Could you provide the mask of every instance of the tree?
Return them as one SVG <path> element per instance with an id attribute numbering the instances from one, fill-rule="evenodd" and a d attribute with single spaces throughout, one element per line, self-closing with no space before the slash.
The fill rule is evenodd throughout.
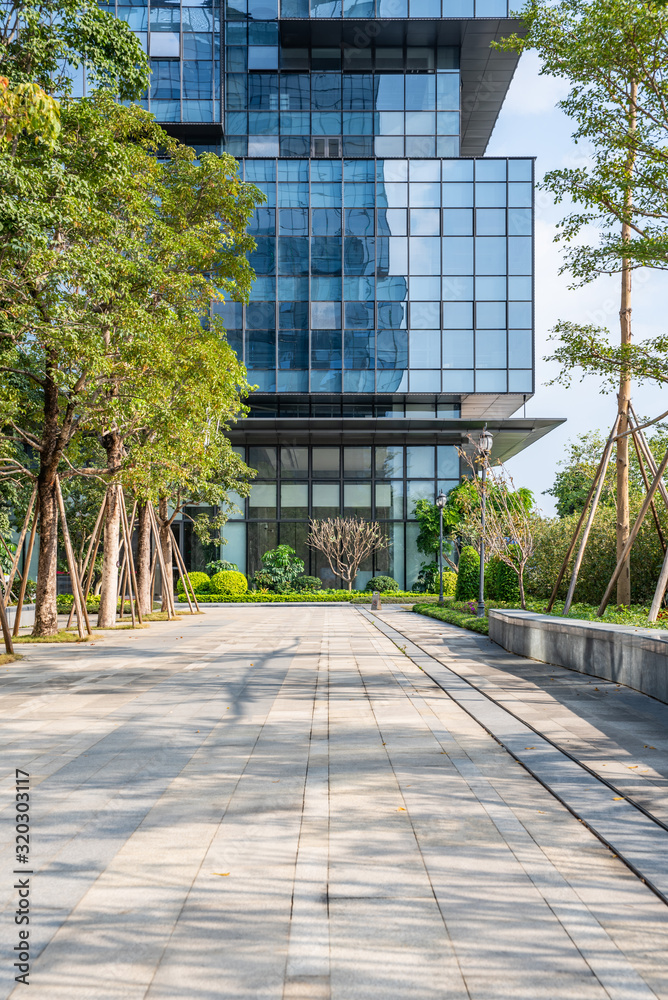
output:
<path id="1" fill-rule="evenodd" d="M 414 514 L 420 528 L 416 542 L 417 550 L 426 555 L 438 558 L 440 531 L 440 512 L 437 505 L 426 499 L 420 499 L 415 502 L 414 509 Z M 444 540 L 451 540 L 459 518 L 455 505 L 446 503 L 443 513 L 443 534 Z M 444 551 L 443 556 L 445 563 L 450 567 L 452 571 L 457 572 L 457 565 Z"/>
<path id="2" fill-rule="evenodd" d="M 562 518 L 582 510 L 598 466 L 598 462 L 605 446 L 605 442 L 600 432 L 591 432 L 577 436 L 577 440 L 569 442 L 565 456 L 558 464 L 559 470 L 556 474 L 554 484 L 545 493 L 555 498 L 557 515 Z M 600 501 L 603 505 L 614 506 L 615 500 L 615 485 L 612 469 L 608 468 Z"/>
<path id="3" fill-rule="evenodd" d="M 5 238 L 6 255 L 0 262 L 0 297 L 4 308 L 0 324 L 1 370 L 13 379 L 5 381 L 0 402 L 6 427 L 39 455 L 40 547 L 35 634 L 51 634 L 57 627 L 55 598 L 56 520 L 55 477 L 76 434 L 97 434 L 107 456 L 105 469 L 68 469 L 90 475 L 120 476 L 128 457 L 127 438 L 143 432 L 155 452 L 167 426 L 176 436 L 175 421 L 182 423 L 179 434 L 192 452 L 195 439 L 204 439 L 212 421 L 215 433 L 228 416 L 240 413 L 246 373 L 225 341 L 222 328 L 208 317 L 211 299 L 230 294 L 247 296 L 252 274 L 245 255 L 255 244 L 244 232 L 257 199 L 255 189 L 238 181 L 234 159 L 204 154 L 198 164 L 192 151 L 170 139 L 140 107 L 126 108 L 100 93 L 93 99 L 62 105 L 62 129 L 52 151 L 35 144 L 23 154 L 34 183 L 29 208 L 34 214 L 35 237 L 14 249 L 9 236 Z M 116 499 L 107 506 L 100 622 L 114 625 L 119 511 Z M 170 154 L 166 162 L 155 157 L 158 147 Z M 38 406 L 26 407 L 26 399 L 37 394 Z M 211 411 L 203 415 L 201 403 L 211 402 Z M 14 189 L 10 173 L 4 189 Z"/>
<path id="4" fill-rule="evenodd" d="M 309 546 L 323 553 L 334 575 L 339 576 L 347 583 L 347 589 L 351 590 L 361 563 L 374 552 L 386 547 L 387 541 L 379 524 L 352 517 L 345 518 L 337 517 L 331 519 L 311 520 L 308 541 Z"/>
<path id="5" fill-rule="evenodd" d="M 262 557 L 262 568 L 253 576 L 252 583 L 254 588 L 265 588 L 278 593 L 293 591 L 295 582 L 304 571 L 304 561 L 297 556 L 296 552 L 290 545 L 282 544 L 264 553 Z"/>
<path id="6" fill-rule="evenodd" d="M 557 199 L 570 198 L 576 208 L 562 220 L 557 238 L 567 244 L 564 267 L 569 269 L 578 283 L 588 283 L 602 274 L 620 273 L 620 364 L 616 373 L 620 435 L 626 431 L 633 369 L 628 363 L 631 344 L 631 281 L 633 269 L 640 266 L 668 268 L 668 201 L 666 197 L 668 166 L 665 151 L 668 138 L 668 11 L 665 5 L 631 0 L 562 0 L 554 6 L 545 0 L 530 0 L 521 13 L 526 26 L 526 37 L 515 35 L 502 41 L 501 47 L 521 51 L 536 49 L 542 61 L 541 73 L 567 80 L 571 91 L 558 105 L 576 122 L 574 141 L 586 140 L 592 149 L 589 165 L 550 171 L 542 183 Z M 554 328 L 562 343 L 554 357 L 564 365 L 560 378 L 568 384 L 573 366 L 583 363 L 583 346 L 608 332 L 572 323 L 560 323 Z M 617 438 L 617 551 L 620 556 L 629 533 L 628 437 Z M 618 581 L 617 598 L 621 605 L 630 603 L 630 564 L 628 560 Z M 591 225 L 600 229 L 597 243 L 577 238 Z M 585 353 L 585 370 L 599 372 L 599 358 Z M 601 370 L 610 372 L 605 360 Z"/>

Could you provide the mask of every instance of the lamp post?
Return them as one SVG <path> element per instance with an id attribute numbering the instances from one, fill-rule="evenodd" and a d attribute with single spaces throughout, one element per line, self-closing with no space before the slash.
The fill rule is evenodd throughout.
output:
<path id="1" fill-rule="evenodd" d="M 444 601 L 443 586 L 443 509 L 448 499 L 441 489 L 436 499 L 436 505 L 439 510 L 439 601 L 439 605 L 443 605 Z"/>
<path id="2" fill-rule="evenodd" d="M 487 464 L 493 445 L 493 436 L 488 432 L 485 425 L 479 437 L 476 447 L 482 463 L 481 515 L 480 567 L 479 590 L 479 596 L 477 608 L 477 617 L 484 617 L 485 611 L 484 589 L 485 547 L 485 514 L 486 496 L 485 489 Z"/>

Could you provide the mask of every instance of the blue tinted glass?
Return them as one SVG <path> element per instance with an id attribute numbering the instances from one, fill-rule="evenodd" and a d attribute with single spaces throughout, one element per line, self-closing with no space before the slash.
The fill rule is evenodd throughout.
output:
<path id="1" fill-rule="evenodd" d="M 250 17 L 259 20 L 268 20 L 277 18 L 278 14 L 278 0 L 248 0 L 248 12 Z"/>
<path id="2" fill-rule="evenodd" d="M 308 341 L 308 332 L 295 331 L 290 333 L 280 332 L 278 339 L 278 368 L 283 369 L 308 369 L 309 354 Z"/>
<path id="3" fill-rule="evenodd" d="M 308 135 L 310 132 L 310 117 L 308 113 L 304 112 L 283 112 L 280 116 L 280 125 L 281 133 L 285 135 Z"/>
<path id="4" fill-rule="evenodd" d="M 286 275 L 308 275 L 309 242 L 307 237 L 280 237 L 278 241 L 278 273 Z"/>
<path id="5" fill-rule="evenodd" d="M 407 303 L 398 299 L 393 301 L 383 301 L 378 303 L 378 326 L 387 329 L 405 329 L 407 326 Z M 382 282 L 378 281 L 379 287 Z"/>
<path id="6" fill-rule="evenodd" d="M 373 369 L 375 365 L 375 342 L 374 334 L 361 331 L 344 331 L 344 367 L 348 369 Z"/>
<path id="7" fill-rule="evenodd" d="M 476 206 L 481 207 L 500 207 L 505 206 L 507 198 L 505 183 L 475 183 L 475 190 Z"/>
<path id="8" fill-rule="evenodd" d="M 510 302 L 508 305 L 508 323 L 509 327 L 528 328 L 532 326 L 532 302 Z"/>
<path id="9" fill-rule="evenodd" d="M 264 160 L 257 160 L 247 159 L 245 162 L 245 180 L 248 182 L 266 182 L 275 181 L 276 177 L 276 163 Z"/>
<path id="10" fill-rule="evenodd" d="M 478 208 L 476 211 L 476 235 L 483 236 L 506 235 L 506 210 L 501 208 L 495 209 L 485 209 Z"/>
<path id="11" fill-rule="evenodd" d="M 341 209 L 317 209 L 312 212 L 312 234 L 315 236 L 341 236 Z"/>
<path id="12" fill-rule="evenodd" d="M 369 136 L 373 134 L 373 114 L 366 112 L 347 112 L 343 111 L 342 129 L 343 135 L 356 136 Z"/>
<path id="13" fill-rule="evenodd" d="M 229 109 L 245 109 L 247 106 L 247 98 L 246 75 L 236 74 L 228 74 L 226 80 L 226 107 Z"/>
<path id="14" fill-rule="evenodd" d="M 228 46 L 226 50 L 226 69 L 232 73 L 246 72 L 247 68 L 247 49 L 244 47 L 232 47 Z"/>
<path id="15" fill-rule="evenodd" d="M 449 183 L 442 185 L 442 205 L 448 207 L 468 207 L 473 205 L 473 184 L 467 183 Z"/>
<path id="16" fill-rule="evenodd" d="M 279 209 L 279 234 L 295 236 L 300 235 L 308 236 L 308 210 L 303 208 Z"/>
<path id="17" fill-rule="evenodd" d="M 340 330 L 341 326 L 341 303 L 330 301 L 315 301 L 311 303 L 311 327 L 317 329 L 326 330 Z"/>
<path id="18" fill-rule="evenodd" d="M 249 73 L 247 78 L 248 80 L 248 107 L 252 109 L 269 110 L 275 105 L 275 99 L 278 88 L 278 74 L 267 74 Z"/>
<path id="19" fill-rule="evenodd" d="M 314 112 L 312 115 L 311 134 L 316 135 L 337 135 L 341 134 L 341 113 L 337 112 Z"/>
<path id="20" fill-rule="evenodd" d="M 278 112 L 249 112 L 249 134 L 256 135 L 275 135 L 278 130 Z"/>
<path id="21" fill-rule="evenodd" d="M 473 231 L 473 215 L 471 209 L 448 209 L 443 212 L 443 235 L 462 236 L 472 235 Z"/>
<path id="22" fill-rule="evenodd" d="M 247 334 L 245 347 L 246 351 L 245 362 L 248 369 L 258 369 L 275 368 L 275 358 L 276 336 L 275 331 L 262 331 L 254 330 L 249 337 Z"/>
<path id="23" fill-rule="evenodd" d="M 279 38 L 278 23 L 270 21 L 251 21 L 248 28 L 248 40 L 250 45 L 256 45 L 261 46 L 271 45 L 275 46 L 279 44 Z"/>
<path id="24" fill-rule="evenodd" d="M 473 367 L 473 332 L 465 330 L 448 330 L 442 332 L 443 367 L 447 369 L 464 369 Z"/>
<path id="25" fill-rule="evenodd" d="M 435 450 L 433 446 L 413 445 L 409 445 L 406 450 L 407 468 L 407 476 L 410 478 L 433 478 L 435 474 Z"/>
<path id="26" fill-rule="evenodd" d="M 442 167 L 442 178 L 444 182 L 461 182 L 473 180 L 473 162 L 469 160 L 455 160 L 443 162 Z"/>
<path id="27" fill-rule="evenodd" d="M 351 236 L 370 236 L 374 234 L 374 214 L 373 209 L 354 209 L 345 209 L 345 225 L 346 235 Z"/>
<path id="28" fill-rule="evenodd" d="M 344 261 L 345 273 L 351 275 L 373 275 L 375 268 L 374 246 L 375 240 L 371 237 L 346 237 L 344 243 Z"/>
<path id="29" fill-rule="evenodd" d="M 436 182 L 431 183 L 411 183 L 409 186 L 409 200 L 411 207 L 427 207 L 436 208 L 440 207 L 441 201 L 441 186 Z"/>
<path id="30" fill-rule="evenodd" d="M 266 199 L 265 204 L 268 207 L 275 207 L 276 203 L 276 187 L 274 183 L 261 183 L 257 182 L 256 185 L 265 195 Z"/>
<path id="31" fill-rule="evenodd" d="M 256 237 L 256 250 L 252 253 L 250 258 L 252 266 L 258 275 L 273 275 L 275 272 L 275 239 L 272 237 Z"/>
<path id="32" fill-rule="evenodd" d="M 436 77 L 428 75 L 410 75 L 406 77 L 406 110 L 429 111 L 435 109 L 435 85 Z"/>
<path id="33" fill-rule="evenodd" d="M 506 366 L 506 330 L 483 330 L 475 332 L 476 368 L 497 368 Z"/>
<path id="34" fill-rule="evenodd" d="M 308 160 L 294 160 L 292 161 L 278 161 L 277 179 L 281 182 L 308 182 Z"/>
<path id="35" fill-rule="evenodd" d="M 506 161 L 495 159 L 481 159 L 476 161 L 475 168 L 475 175 L 476 181 L 493 182 L 502 181 L 506 181 Z"/>
<path id="36" fill-rule="evenodd" d="M 410 327 L 419 330 L 434 330 L 440 328 L 440 302 L 412 302 L 410 305 Z"/>
<path id="37" fill-rule="evenodd" d="M 342 331 L 331 331 L 313 330 L 311 334 L 311 367 L 315 369 L 340 369 L 342 365 Z"/>
<path id="38" fill-rule="evenodd" d="M 364 207 L 373 208 L 375 203 L 375 190 L 373 182 L 367 183 L 350 183 L 346 182 L 344 185 L 344 204 L 348 207 Z"/>
<path id="39" fill-rule="evenodd" d="M 342 106 L 344 110 L 362 110 L 373 111 L 375 107 L 373 76 L 365 74 L 343 74 L 343 89 Z"/>
<path id="40" fill-rule="evenodd" d="M 191 33 L 183 32 L 183 59 L 212 59 L 213 55 L 213 35 L 206 33 Z"/>
<path id="41" fill-rule="evenodd" d="M 508 186 L 508 202 L 509 206 L 518 207 L 531 207 L 532 203 L 532 185 L 529 183 L 510 183 Z"/>
<path id="42" fill-rule="evenodd" d="M 246 112 L 229 112 L 225 118 L 225 130 L 227 135 L 243 135 L 247 134 L 248 128 L 248 117 Z"/>
<path id="43" fill-rule="evenodd" d="M 498 274 L 504 274 L 506 270 L 506 239 L 501 237 L 476 237 L 475 241 L 476 255 L 476 274 Z"/>
<path id="44" fill-rule="evenodd" d="M 227 330 L 241 329 L 243 325 L 243 308 L 241 303 L 231 302 L 228 301 L 224 302 L 214 302 L 213 307 L 214 314 L 219 315 L 223 323 Z"/>
<path id="45" fill-rule="evenodd" d="M 282 74 L 280 80 L 280 92 L 281 108 L 285 110 L 305 110 L 310 108 L 310 80 L 308 74 Z"/>
<path id="46" fill-rule="evenodd" d="M 152 74 L 150 95 L 152 99 L 167 100 L 178 100 L 180 96 L 180 62 L 176 60 L 165 61 L 151 60 L 151 66 Z"/>
<path id="47" fill-rule="evenodd" d="M 431 369 L 439 373 L 441 366 L 441 334 L 438 329 L 431 330 L 420 330 L 409 333 L 410 357 L 410 368 Z M 440 390 L 440 379 L 437 389 Z"/>
<path id="48" fill-rule="evenodd" d="M 346 160 L 344 163 L 344 180 L 348 182 L 374 182 L 374 161 L 370 160 Z"/>
<path id="49" fill-rule="evenodd" d="M 530 236 L 532 231 L 532 213 L 530 208 L 511 208 L 508 213 L 508 231 L 510 236 Z"/>
<path id="50" fill-rule="evenodd" d="M 251 289 L 250 297 L 251 301 L 275 302 L 276 297 L 276 279 L 272 276 L 256 276 Z"/>
<path id="51" fill-rule="evenodd" d="M 406 331 L 398 330 L 379 330 L 377 336 L 377 368 L 382 369 L 403 369 L 408 367 L 408 335 Z"/>
<path id="52" fill-rule="evenodd" d="M 381 111 L 386 110 L 403 110 L 404 106 L 404 77 L 400 75 L 377 74 L 375 78 L 376 93 L 375 110 Z"/>
<path id="53" fill-rule="evenodd" d="M 473 325 L 473 303 L 469 301 L 459 301 L 455 302 L 445 302 L 443 308 L 443 324 L 444 328 L 457 330 L 472 329 Z"/>
<path id="54" fill-rule="evenodd" d="M 532 335 L 530 330 L 510 330 L 508 336 L 508 349 L 509 353 L 508 358 L 509 366 L 517 368 L 530 366 L 532 362 L 533 347 L 532 340 Z"/>
<path id="55" fill-rule="evenodd" d="M 344 326 L 349 329 L 353 329 L 370 330 L 374 328 L 374 306 L 373 302 L 348 302 L 345 304 L 344 319 Z"/>
<path id="56" fill-rule="evenodd" d="M 275 209 L 257 208 L 253 217 L 251 220 L 248 231 L 254 235 L 275 235 Z"/>
<path id="57" fill-rule="evenodd" d="M 275 306 L 274 302 L 250 302 L 246 307 L 246 328 L 249 330 L 264 330 L 275 329 L 276 324 L 275 319 Z"/>
<path id="58" fill-rule="evenodd" d="M 311 181 L 324 182 L 328 181 L 337 182 L 341 182 L 342 172 L 342 165 L 340 161 L 328 160 L 320 161 L 314 159 L 311 163 Z"/>
<path id="59" fill-rule="evenodd" d="M 308 278 L 296 277 L 279 277 L 277 280 L 279 300 L 304 300 L 308 299 L 309 291 L 309 283 Z"/>
<path id="60" fill-rule="evenodd" d="M 314 236 L 311 240 L 311 274 L 316 275 L 341 275 L 341 238 Z"/>
<path id="61" fill-rule="evenodd" d="M 411 237 L 409 241 L 410 249 L 410 274 L 421 275 L 433 275 L 440 274 L 440 239 L 433 237 Z"/>
<path id="62" fill-rule="evenodd" d="M 345 276 L 343 284 L 343 297 L 348 300 L 369 300 L 374 298 L 375 284 L 373 276 Z"/>
<path id="63" fill-rule="evenodd" d="M 456 301 L 471 300 L 473 297 L 473 278 L 469 276 L 462 276 L 449 275 L 442 278 L 442 297 L 444 301 Z"/>
<path id="64" fill-rule="evenodd" d="M 226 26 L 226 42 L 230 45 L 247 45 L 247 26 L 246 22 L 242 22 L 236 23 L 232 22 L 228 22 Z"/>
<path id="65" fill-rule="evenodd" d="M 336 110 L 341 109 L 341 78 L 340 74 L 324 73 L 312 73 L 311 78 L 311 92 L 312 108 L 316 110 Z"/>
<path id="66" fill-rule="evenodd" d="M 508 180 L 519 182 L 532 180 L 532 162 L 529 160 L 508 160 Z"/>
<path id="67" fill-rule="evenodd" d="M 339 277 L 331 277 L 317 276 L 311 278 L 311 297 L 312 301 L 326 301 L 328 302 L 340 300 L 342 293 L 342 279 Z"/>
<path id="68" fill-rule="evenodd" d="M 278 372 L 276 382 L 277 391 L 282 392 L 308 392 L 308 370 L 303 371 L 288 371 Z M 288 0 L 283 0 L 282 8 Z"/>
<path id="69" fill-rule="evenodd" d="M 477 276 L 475 280 L 475 298 L 478 300 L 500 300 L 506 298 L 506 276 L 489 276 L 483 277 Z"/>
<path id="70" fill-rule="evenodd" d="M 508 240 L 508 274 L 529 275 L 532 273 L 532 241 L 530 237 L 510 237 Z"/>
<path id="71" fill-rule="evenodd" d="M 249 70 L 269 69 L 278 69 L 278 55 L 279 51 L 277 46 L 261 46 L 249 45 L 248 50 L 248 66 Z"/>
<path id="72" fill-rule="evenodd" d="M 506 303 L 505 302 L 478 302 L 476 305 L 476 327 L 483 329 L 498 329 L 506 327 Z"/>
<path id="73" fill-rule="evenodd" d="M 279 328 L 282 330 L 308 330 L 308 302 L 304 301 L 291 302 L 279 302 Z"/>
<path id="74" fill-rule="evenodd" d="M 307 207 L 309 203 L 309 199 L 308 184 L 293 182 L 291 183 L 283 183 L 278 186 L 278 203 L 279 207 Z"/>
<path id="75" fill-rule="evenodd" d="M 508 279 L 508 298 L 519 300 L 525 299 L 529 301 L 532 297 L 532 282 L 530 277 L 512 277 Z"/>
<path id="76" fill-rule="evenodd" d="M 459 114 L 456 112 L 439 112 L 437 115 L 437 133 L 440 135 L 450 136 L 457 135 L 459 131 Z"/>
<path id="77" fill-rule="evenodd" d="M 341 204 L 341 183 L 311 182 L 311 205 L 313 208 L 320 207 L 339 207 Z"/>
<path id="78" fill-rule="evenodd" d="M 473 273 L 473 239 L 464 237 L 445 237 L 442 242 L 443 254 L 443 271 L 448 274 L 455 275 L 469 275 Z"/>
<path id="79" fill-rule="evenodd" d="M 449 110 L 458 111 L 460 103 L 460 79 L 458 73 L 442 73 L 437 75 L 436 80 L 436 109 L 440 111 L 445 111 Z"/>

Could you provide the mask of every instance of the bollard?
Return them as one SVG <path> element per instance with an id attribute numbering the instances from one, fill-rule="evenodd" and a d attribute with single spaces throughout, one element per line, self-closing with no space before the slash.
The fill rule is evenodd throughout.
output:
<path id="1" fill-rule="evenodd" d="M 377 590 L 373 592 L 371 610 L 381 610 L 381 603 L 380 594 Z"/>

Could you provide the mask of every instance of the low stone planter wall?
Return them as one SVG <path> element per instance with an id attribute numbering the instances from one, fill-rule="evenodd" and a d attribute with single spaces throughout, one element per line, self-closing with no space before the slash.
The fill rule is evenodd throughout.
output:
<path id="1" fill-rule="evenodd" d="M 20 623 L 21 627 L 34 625 L 34 620 L 36 604 L 24 604 L 22 608 Z M 13 627 L 16 615 L 16 607 L 9 606 L 6 610 L 7 617 L 10 628 Z"/>
<path id="2" fill-rule="evenodd" d="M 489 615 L 489 634 L 491 639 L 510 652 L 551 664 L 563 666 L 590 675 L 625 685 L 668 704 L 668 632 L 543 615 L 521 611 L 490 610 Z"/>

